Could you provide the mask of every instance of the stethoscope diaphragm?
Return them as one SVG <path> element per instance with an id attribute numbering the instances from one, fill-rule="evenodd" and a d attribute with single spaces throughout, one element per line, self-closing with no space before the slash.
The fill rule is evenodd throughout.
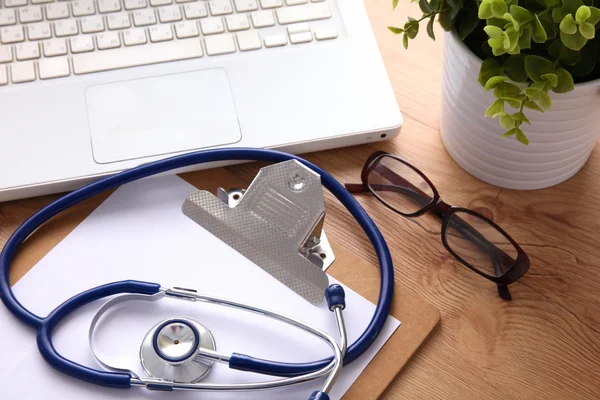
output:
<path id="1" fill-rule="evenodd" d="M 185 317 L 179 317 L 166 320 L 157 324 L 147 333 L 142 342 L 140 350 L 140 358 L 142 366 L 146 373 L 155 378 L 169 380 L 181 383 L 192 383 L 201 381 L 210 371 L 214 361 L 198 356 L 199 349 L 216 351 L 216 343 L 213 335 L 204 325 L 193 319 Z"/>

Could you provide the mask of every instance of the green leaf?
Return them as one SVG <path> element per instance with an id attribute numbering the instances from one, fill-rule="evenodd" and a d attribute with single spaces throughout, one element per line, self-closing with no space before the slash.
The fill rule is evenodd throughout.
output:
<path id="1" fill-rule="evenodd" d="M 554 22 L 550 13 L 546 12 L 547 13 L 540 13 L 540 15 L 536 15 L 536 21 L 535 23 L 539 22 L 542 26 L 545 32 L 548 39 L 553 39 L 557 37 L 557 26 Z"/>
<path id="2" fill-rule="evenodd" d="M 548 53 L 559 60 L 563 64 L 569 66 L 573 66 L 579 63 L 582 58 L 582 52 L 572 50 L 563 45 L 562 41 L 556 38 L 548 48 Z M 590 46 L 586 46 L 582 51 L 589 47 Z"/>
<path id="3" fill-rule="evenodd" d="M 468 2 L 464 7 L 461 14 L 460 23 L 458 27 L 458 31 L 460 38 L 464 41 L 475 29 L 479 23 L 478 15 L 478 11 L 477 4 L 473 2 Z"/>
<path id="4" fill-rule="evenodd" d="M 587 21 L 591 16 L 591 12 L 590 8 L 584 5 L 580 7 L 579 7 L 575 15 L 575 20 L 580 24 L 581 24 Z"/>
<path id="5" fill-rule="evenodd" d="M 553 72 L 554 66 L 552 62 L 542 57 L 534 55 L 528 55 L 525 59 L 525 69 L 529 78 L 534 82 L 541 82 L 543 79 L 540 77 L 544 74 Z"/>
<path id="6" fill-rule="evenodd" d="M 480 70 L 478 80 L 481 85 L 485 87 L 486 84 L 492 77 L 503 74 L 503 70 L 501 65 L 499 61 L 494 58 L 488 58 L 483 61 Z"/>
<path id="7" fill-rule="evenodd" d="M 504 76 L 492 76 L 486 83 L 484 87 L 485 90 L 488 91 L 495 88 L 496 86 L 505 81 L 509 79 L 508 78 Z"/>
<path id="8" fill-rule="evenodd" d="M 584 5 L 583 1 L 579 0 L 562 0 L 562 7 L 558 8 L 554 8 L 552 11 L 552 17 L 555 23 L 560 23 L 564 19 L 567 14 L 571 14 L 575 15 L 577 11 L 580 6 Z"/>
<path id="9" fill-rule="evenodd" d="M 530 109 L 538 111 L 542 113 L 546 111 L 538 105 L 535 101 L 529 100 L 525 100 L 524 102 L 524 106 Z"/>
<path id="10" fill-rule="evenodd" d="M 576 23 L 574 18 L 573 18 L 572 14 L 568 14 L 561 22 L 559 27 L 561 31 L 570 35 L 575 34 L 577 31 L 577 23 Z"/>
<path id="11" fill-rule="evenodd" d="M 562 42 L 567 48 L 578 51 L 582 49 L 586 45 L 588 41 L 581 33 L 577 32 L 571 35 L 565 33 L 561 31 L 560 36 Z"/>
<path id="12" fill-rule="evenodd" d="M 517 20 L 509 13 L 505 13 L 503 17 L 503 19 L 504 19 L 509 22 L 510 25 L 512 25 L 513 29 L 518 32 L 520 31 L 521 27 L 521 26 Z"/>
<path id="13" fill-rule="evenodd" d="M 561 68 L 559 68 L 554 71 L 557 77 L 557 84 L 552 90 L 556 93 L 564 93 L 572 91 L 574 88 L 574 83 L 572 75 L 566 70 Z"/>
<path id="14" fill-rule="evenodd" d="M 547 33 L 538 16 L 536 14 L 535 16 L 532 34 L 532 39 L 537 43 L 543 43 L 547 41 L 548 37 Z"/>
<path id="15" fill-rule="evenodd" d="M 500 124 L 506 129 L 511 129 L 515 127 L 515 121 L 511 115 L 507 114 L 506 115 L 500 116 L 499 119 Z"/>
<path id="16" fill-rule="evenodd" d="M 485 112 L 485 116 L 487 117 L 491 117 L 497 114 L 497 113 L 504 112 L 504 101 L 499 99 L 492 103 Z"/>
<path id="17" fill-rule="evenodd" d="M 513 55 L 508 57 L 507 57 L 502 66 L 504 72 L 512 81 L 519 82 L 523 82 L 527 80 L 527 74 L 525 68 L 525 55 Z"/>
<path id="18" fill-rule="evenodd" d="M 478 18 L 483 20 L 484 19 L 489 19 L 493 17 L 494 15 L 491 9 L 491 4 L 488 2 L 482 2 L 479 7 L 478 12 Z"/>
<path id="19" fill-rule="evenodd" d="M 584 38 L 592 40 L 595 36 L 595 29 L 594 25 L 591 24 L 586 22 L 583 22 L 583 23 L 579 25 L 579 31 Z"/>
<path id="20" fill-rule="evenodd" d="M 542 93 L 540 89 L 533 87 L 529 87 L 524 90 L 525 95 L 527 96 L 529 100 L 536 101 L 541 97 L 541 93 Z"/>
<path id="21" fill-rule="evenodd" d="M 500 28 L 495 26 L 488 25 L 482 29 L 487 33 L 487 35 L 491 38 L 500 38 L 500 37 L 504 38 L 505 34 L 503 30 Z"/>
<path id="22" fill-rule="evenodd" d="M 430 3 L 429 3 L 432 9 L 436 12 L 438 12 L 440 10 L 440 6 L 441 2 L 440 0 L 430 0 Z"/>
<path id="23" fill-rule="evenodd" d="M 398 27 L 388 26 L 388 30 L 395 34 L 400 34 L 404 33 L 404 29 Z"/>
<path id="24" fill-rule="evenodd" d="M 452 19 L 451 10 L 443 6 L 444 3 L 442 1 L 442 10 L 438 15 L 438 20 L 440 24 L 445 31 L 451 31 L 453 27 Z"/>
<path id="25" fill-rule="evenodd" d="M 556 74 L 552 73 L 546 73 L 541 76 L 541 78 L 549 83 L 551 87 L 555 88 L 558 84 L 558 78 Z"/>
<path id="26" fill-rule="evenodd" d="M 424 14 L 429 14 L 433 12 L 433 10 L 427 1 L 428 0 L 419 0 L 419 2 L 418 3 L 421 10 Z"/>
<path id="27" fill-rule="evenodd" d="M 504 0 L 493 0 L 490 5 L 493 15 L 497 18 L 501 18 L 507 13 L 508 9 L 508 8 Z"/>
<path id="28" fill-rule="evenodd" d="M 397 6 L 399 2 L 399 0 L 392 0 L 392 7 L 394 10 Z"/>
<path id="29" fill-rule="evenodd" d="M 542 92 L 540 96 L 539 103 L 543 108 L 547 110 L 551 109 L 552 105 L 552 101 L 551 98 L 548 93 Z"/>
<path id="30" fill-rule="evenodd" d="M 521 101 L 519 99 L 511 97 L 501 97 L 500 99 L 505 101 L 511 107 L 517 109 L 519 109 L 521 105 Z"/>
<path id="31" fill-rule="evenodd" d="M 576 52 L 569 49 L 566 50 L 572 51 L 580 56 L 580 61 L 570 68 L 570 71 L 573 76 L 586 76 L 590 74 L 595 69 L 600 58 L 599 51 L 600 44 L 600 40 L 595 40 L 595 41 L 584 47 L 580 52 Z"/>
<path id="32" fill-rule="evenodd" d="M 518 42 L 519 47 L 523 50 L 532 48 L 531 47 L 531 43 L 532 35 L 533 30 L 531 26 L 527 25 L 522 30 L 521 35 Z"/>
<path id="33" fill-rule="evenodd" d="M 502 137 L 509 137 L 515 135 L 516 135 L 518 128 L 512 128 L 503 134 Z"/>
<path id="34" fill-rule="evenodd" d="M 427 23 L 426 29 L 428 36 L 433 40 L 437 39 L 435 37 L 434 28 L 435 16 L 432 16 L 429 20 L 428 25 Z"/>
<path id="35" fill-rule="evenodd" d="M 501 98 L 508 97 L 513 98 L 521 94 L 521 88 L 516 85 L 509 82 L 500 82 L 495 88 L 494 94 L 497 98 Z"/>
<path id="36" fill-rule="evenodd" d="M 408 41 L 409 37 L 408 37 L 407 33 L 404 33 L 403 38 L 403 45 L 405 49 L 408 49 Z"/>
<path id="37" fill-rule="evenodd" d="M 589 7 L 590 9 L 591 14 L 589 18 L 588 18 L 586 22 L 592 24 L 592 25 L 596 25 L 599 21 L 600 23 L 600 9 L 599 9 L 595 7 Z"/>
<path id="38" fill-rule="evenodd" d="M 516 136 L 517 140 L 521 143 L 525 145 L 528 145 L 529 143 L 528 139 L 524 133 L 518 128 L 517 127 Z"/>
<path id="39" fill-rule="evenodd" d="M 512 115 L 515 120 L 515 121 L 524 122 L 528 124 L 532 124 L 531 123 L 524 113 L 520 112 L 517 112 Z"/>
<path id="40" fill-rule="evenodd" d="M 530 11 L 522 7 L 515 5 L 511 5 L 509 9 L 512 16 L 517 21 L 522 25 L 523 25 L 533 20 L 534 16 Z"/>

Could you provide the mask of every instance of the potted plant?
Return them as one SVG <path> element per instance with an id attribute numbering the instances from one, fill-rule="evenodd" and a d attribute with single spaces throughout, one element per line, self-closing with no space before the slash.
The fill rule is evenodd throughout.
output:
<path id="1" fill-rule="evenodd" d="M 445 147 L 458 164 L 473 175 L 489 183 L 508 188 L 535 189 L 556 185 L 574 175 L 587 161 L 600 134 L 600 38 L 596 36 L 600 20 L 600 0 L 418 0 L 422 15 L 419 19 L 411 18 L 401 27 L 389 27 L 389 31 L 402 36 L 404 47 L 424 28 L 429 36 L 435 40 L 434 21 L 438 20 L 445 32 L 442 101 L 440 132 Z M 394 9 L 399 0 L 393 0 Z"/>

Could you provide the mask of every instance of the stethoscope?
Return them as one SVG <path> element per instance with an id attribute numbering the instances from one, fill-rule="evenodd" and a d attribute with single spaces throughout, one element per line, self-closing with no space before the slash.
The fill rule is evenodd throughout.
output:
<path id="1" fill-rule="evenodd" d="M 21 225 L 8 240 L 0 256 L 0 297 L 10 312 L 27 325 L 37 330 L 37 342 L 39 350 L 45 360 L 56 369 L 78 379 L 107 387 L 124 388 L 143 386 L 149 389 L 168 391 L 178 389 L 223 391 L 260 390 L 282 387 L 318 379 L 329 374 L 323 388 L 312 393 L 309 400 L 329 400 L 328 395 L 339 375 L 342 367 L 357 359 L 372 345 L 382 329 L 388 316 L 393 293 L 394 273 L 390 252 L 380 231 L 365 211 L 346 189 L 330 175 L 319 167 L 299 157 L 278 151 L 246 148 L 199 151 L 146 164 L 99 180 L 72 192 L 44 207 Z M 343 288 L 333 284 L 326 291 L 328 306 L 335 316 L 340 336 L 340 344 L 324 331 L 282 314 L 229 300 L 203 295 L 187 288 L 163 288 L 159 284 L 132 280 L 108 283 L 75 295 L 57 307 L 45 317 L 36 316 L 17 300 L 9 284 L 9 274 L 11 263 L 20 245 L 41 225 L 62 211 L 96 194 L 145 177 L 202 163 L 231 160 L 281 162 L 295 159 L 320 175 L 322 184 L 344 205 L 363 229 L 373 246 L 378 258 L 381 273 L 380 292 L 376 309 L 368 326 L 355 342 L 347 346 L 345 328 L 342 311 L 345 306 Z M 229 355 L 218 353 L 214 347 L 214 339 L 208 329 L 198 321 L 187 317 L 171 318 L 156 325 L 146 335 L 140 349 L 140 358 L 147 377 L 141 377 L 131 371 L 112 367 L 104 362 L 95 354 L 94 333 L 97 326 L 116 304 L 128 301 L 156 301 L 163 298 L 218 304 L 258 314 L 304 330 L 328 343 L 334 352 L 333 357 L 306 363 L 289 363 L 267 360 L 236 353 Z M 77 363 L 62 356 L 53 346 L 52 333 L 57 324 L 70 313 L 90 302 L 110 296 L 114 296 L 101 306 L 93 318 L 89 332 L 91 350 L 105 370 L 98 370 Z M 200 382 L 214 362 L 227 364 L 231 369 L 247 371 L 282 378 L 271 381 L 242 384 L 213 384 Z"/>

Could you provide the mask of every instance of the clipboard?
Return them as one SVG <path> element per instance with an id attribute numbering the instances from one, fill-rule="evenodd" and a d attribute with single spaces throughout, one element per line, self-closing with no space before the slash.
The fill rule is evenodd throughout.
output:
<path id="1" fill-rule="evenodd" d="M 401 321 L 401 325 L 390 338 L 343 397 L 344 400 L 362 400 L 378 398 L 433 331 L 440 321 L 440 312 L 416 294 L 396 283 L 394 298 L 391 309 L 391 314 Z M 69 209 L 42 226 L 25 242 L 16 256 L 10 275 L 11 286 L 36 264 L 112 193 L 106 192 L 89 199 Z M 379 271 L 377 267 L 357 256 L 341 245 L 333 242 L 332 246 L 337 259 L 327 272 L 370 301 L 376 303 L 379 292 Z M 183 174 L 179 176 L 199 189 L 208 190 L 215 193 L 217 188 L 245 187 L 249 184 L 222 168 Z"/>

